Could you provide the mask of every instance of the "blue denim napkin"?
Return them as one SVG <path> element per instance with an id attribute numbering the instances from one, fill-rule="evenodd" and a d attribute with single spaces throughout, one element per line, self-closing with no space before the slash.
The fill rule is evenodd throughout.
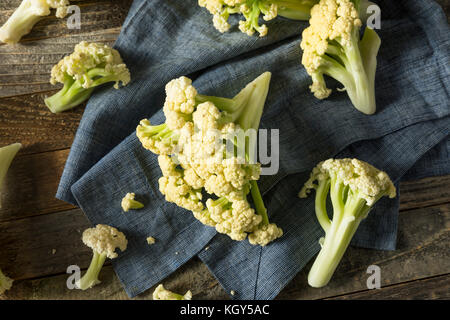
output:
<path id="1" fill-rule="evenodd" d="M 272 299 L 319 250 L 318 240 L 323 234 L 315 218 L 312 198 L 300 199 L 296 195 L 316 163 L 330 157 L 358 157 L 387 172 L 396 183 L 405 175 L 421 177 L 419 165 L 434 164 L 426 175 L 450 173 L 448 154 L 450 55 L 449 29 L 445 15 L 435 2 L 416 0 L 379 2 L 382 12 L 381 38 L 382 46 L 379 54 L 376 85 L 378 112 L 369 117 L 354 109 L 345 93 L 334 92 L 328 100 L 318 101 L 309 91 L 310 79 L 301 64 L 300 36 L 307 23 L 278 19 L 268 22 L 269 34 L 266 38 L 249 37 L 233 28 L 230 33 L 220 34 L 213 28 L 210 14 L 197 6 L 197 1 L 135 0 L 115 46 L 120 51 L 132 74 L 132 83 L 118 91 L 107 87 L 96 90 L 85 111 L 62 176 L 57 197 L 80 206 L 92 223 L 108 223 L 125 232 L 129 241 L 129 248 L 112 263 L 129 296 L 133 297 L 161 281 L 193 256 L 198 255 L 228 292 L 235 290 L 234 299 Z M 271 220 L 284 229 L 284 237 L 263 248 L 251 245 L 246 241 L 236 242 L 197 221 L 190 213 L 166 202 L 158 189 L 157 181 L 161 174 L 154 154 L 143 148 L 133 133 L 140 119 L 150 117 L 152 123 L 162 123 L 164 119 L 161 110 L 164 99 L 164 86 L 169 80 L 184 75 L 189 75 L 200 93 L 230 97 L 264 71 L 272 71 L 271 85 L 260 127 L 280 130 L 280 171 L 275 175 L 262 177 L 259 183 Z M 388 250 L 395 249 L 398 209 L 398 198 L 382 199 L 360 227 L 353 241 L 353 245 Z M 134 192 L 145 205 L 144 209 L 123 214 L 119 202 L 127 192 Z M 149 247 L 145 238 L 152 235 L 158 242 Z M 336 87 L 337 83 L 330 80 L 330 85 Z M 231 19 L 237 24 L 238 16 Z"/>

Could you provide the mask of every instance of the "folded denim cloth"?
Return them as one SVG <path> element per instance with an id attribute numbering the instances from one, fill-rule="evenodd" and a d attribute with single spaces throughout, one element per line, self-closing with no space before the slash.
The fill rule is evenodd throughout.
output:
<path id="1" fill-rule="evenodd" d="M 436 3 L 417 0 L 379 2 L 382 12 L 382 29 L 377 31 L 382 39 L 382 46 L 379 54 L 376 85 L 378 112 L 372 116 L 366 116 L 354 109 L 345 93 L 334 92 L 327 100 L 317 100 L 309 91 L 310 79 L 301 64 L 300 35 L 307 23 L 278 19 L 269 22 L 269 35 L 264 38 L 250 37 L 233 29 L 230 33 L 220 34 L 212 27 L 211 15 L 197 6 L 197 1 L 135 0 L 115 46 L 120 51 L 132 74 L 132 82 L 123 89 L 100 88 L 91 98 L 84 114 L 63 173 L 57 197 L 79 205 L 92 223 L 104 223 L 117 227 L 127 235 L 130 247 L 112 263 L 128 294 L 133 297 L 161 281 L 193 256 L 198 255 L 228 292 L 235 290 L 235 299 L 272 299 L 319 250 L 318 239 L 323 235 L 314 215 L 313 198 L 299 199 L 297 194 L 313 166 L 329 157 L 358 157 L 387 172 L 397 184 L 407 171 L 420 175 L 412 166 L 443 140 L 447 140 L 450 123 L 449 111 L 450 49 L 449 29 L 445 15 Z M 260 186 L 271 219 L 285 231 L 283 237 L 264 248 L 250 245 L 247 241 L 236 242 L 197 221 L 190 213 L 167 202 L 159 191 L 157 180 L 161 175 L 155 155 L 143 148 L 133 133 L 140 119 L 150 117 L 152 123 L 162 123 L 164 119 L 161 109 L 164 99 L 164 86 L 170 79 L 189 74 L 197 89 L 205 94 L 231 97 L 263 71 L 272 71 L 272 81 L 260 127 L 280 130 L 280 170 L 275 176 L 262 176 Z M 398 198 L 381 200 L 360 227 L 353 241 L 353 245 L 388 250 L 395 249 L 398 209 Z M 128 192 L 134 192 L 145 205 L 144 209 L 124 214 L 120 206 L 121 198 Z M 437 174 L 450 174 L 449 157 L 436 160 L 436 156 L 448 156 L 447 152 L 434 152 L 433 157 Z M 154 236 L 158 243 L 149 247 L 145 239 Z"/>

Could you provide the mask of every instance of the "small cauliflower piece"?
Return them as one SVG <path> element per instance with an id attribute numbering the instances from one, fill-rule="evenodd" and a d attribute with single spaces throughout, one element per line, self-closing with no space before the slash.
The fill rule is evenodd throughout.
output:
<path id="1" fill-rule="evenodd" d="M 130 81 L 130 73 L 127 67 L 123 61 L 118 51 L 103 44 L 83 41 L 75 46 L 73 53 L 65 57 L 61 60 L 52 68 L 50 84 L 62 83 L 64 85 L 62 89 L 54 95 L 45 99 L 45 103 L 50 110 L 54 113 L 58 113 L 75 107 L 87 100 L 91 95 L 95 87 L 107 83 L 114 82 L 114 88 L 119 90 L 119 82 L 125 87 Z"/>
<path id="2" fill-rule="evenodd" d="M 123 199 L 122 198 L 121 205 L 122 209 L 126 212 L 130 210 L 131 209 L 135 210 L 136 209 L 140 209 L 144 207 L 144 204 L 143 204 L 135 199 L 135 193 L 127 193 Z"/>
<path id="3" fill-rule="evenodd" d="M 325 233 L 325 237 L 319 241 L 322 247 L 308 275 L 308 283 L 313 287 L 322 287 L 328 284 L 347 248 L 361 221 L 367 217 L 369 212 L 377 201 L 384 196 L 391 198 L 396 197 L 396 189 L 388 175 L 382 171 L 361 160 L 344 158 L 346 159 L 329 159 L 318 164 L 313 170 L 309 179 L 299 193 L 300 198 L 305 198 L 312 189 L 316 189 L 315 209 L 317 218 Z M 333 209 L 333 215 L 331 221 L 327 212 L 327 201 L 329 193 Z"/>
<path id="4" fill-rule="evenodd" d="M 34 25 L 45 16 L 49 15 L 52 9 L 56 9 L 56 17 L 63 18 L 67 15 L 67 8 L 69 5 L 69 0 L 23 0 L 20 5 L 6 22 L 0 29 L 0 41 L 9 44 L 13 44 L 19 42 L 22 37 L 30 32 Z"/>
<path id="5" fill-rule="evenodd" d="M 3 273 L 0 268 L 0 295 L 4 294 L 5 291 L 10 289 L 12 286 L 14 280 L 10 278 L 3 274 Z"/>
<path id="6" fill-rule="evenodd" d="M 117 229 L 107 225 L 99 224 L 94 228 L 89 228 L 84 231 L 82 237 L 82 242 L 93 250 L 93 257 L 90 265 L 84 276 L 80 280 L 76 282 L 76 288 L 78 289 L 85 290 L 91 288 L 100 282 L 98 276 L 104 263 L 107 258 L 113 259 L 118 257 L 118 254 L 115 252 L 118 247 L 122 252 L 126 250 L 128 242 L 124 234 Z"/>
<path id="7" fill-rule="evenodd" d="M 190 290 L 185 293 L 185 295 L 178 294 L 168 290 L 164 288 L 163 284 L 159 284 L 153 293 L 153 300 L 191 300 L 192 298 L 192 294 Z"/>
<path id="8" fill-rule="evenodd" d="M 146 240 L 148 244 L 149 245 L 150 245 L 154 244 L 156 240 L 154 239 L 156 238 L 149 236 L 151 237 L 147 237 Z"/>

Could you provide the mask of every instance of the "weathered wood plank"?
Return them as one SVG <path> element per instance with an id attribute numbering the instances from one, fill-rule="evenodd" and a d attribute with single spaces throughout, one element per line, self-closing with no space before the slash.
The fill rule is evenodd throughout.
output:
<path id="1" fill-rule="evenodd" d="M 404 299 L 413 300 L 448 300 L 450 297 L 450 274 L 421 280 L 404 283 L 374 290 L 366 291 L 338 297 L 330 298 L 334 300 L 406 300 Z"/>
<path id="2" fill-rule="evenodd" d="M 64 212 L 0 223 L 0 242 L 2 246 L 0 253 L 1 269 L 13 279 L 25 279 L 52 275 L 64 272 L 69 265 L 76 264 L 83 268 L 87 267 L 92 251 L 81 242 L 81 232 L 90 225 L 81 210 L 76 209 Z"/>
<path id="3" fill-rule="evenodd" d="M 10 276 L 19 280 L 8 295 L 11 298 L 26 298 L 31 297 L 41 299 L 63 298 L 86 299 L 121 299 L 126 298 L 118 282 L 108 269 L 102 275 L 105 284 L 82 293 L 68 292 L 65 283 L 68 275 L 63 275 L 68 265 L 75 263 L 84 269 L 88 265 L 90 258 L 90 250 L 81 243 L 79 231 L 88 226 L 80 209 L 4 223 L 0 223 L 0 242 L 3 246 L 0 256 L 1 266 Z M 385 287 L 405 282 L 448 274 L 450 267 L 450 254 L 447 249 L 450 235 L 449 230 L 450 204 L 442 205 L 401 212 L 400 216 L 398 249 L 394 251 L 380 251 L 357 248 L 349 248 L 329 285 L 321 289 L 310 288 L 307 284 L 306 277 L 311 263 L 301 272 L 294 279 L 280 294 L 278 299 L 318 299 L 332 297 L 366 290 L 367 266 L 374 264 L 381 268 L 381 286 Z M 191 288 L 198 299 L 225 299 L 226 295 L 207 269 L 198 259 L 194 259 L 163 282 L 180 292 Z M 59 274 L 58 276 L 34 280 L 25 280 L 51 274 Z M 149 298 L 150 291 L 141 298 Z M 56 253 L 51 256 L 51 249 L 56 249 Z M 28 230 L 23 224 L 33 226 Z M 42 263 L 42 257 L 49 258 Z"/>
<path id="4" fill-rule="evenodd" d="M 57 188 L 69 150 L 65 149 L 60 151 L 43 153 L 28 155 L 19 155 L 13 162 L 7 175 L 0 198 L 2 205 L 2 209 L 0 209 L 0 222 L 56 212 L 75 208 L 71 205 L 55 198 Z"/>
<path id="5" fill-rule="evenodd" d="M 0 98 L 0 145 L 2 146 L 17 142 L 22 143 L 23 147 L 18 155 L 70 148 L 76 131 L 84 109 L 84 104 L 72 110 L 58 114 L 52 114 L 45 105 L 43 101 L 45 97 L 50 95 L 56 91 L 51 92 L 19 96 L 8 98 Z"/>
<path id="6" fill-rule="evenodd" d="M 413 181 L 401 182 L 400 187 L 400 210 L 406 210 L 446 203 L 450 201 L 450 175 L 446 176 L 430 177 L 419 180 Z"/>

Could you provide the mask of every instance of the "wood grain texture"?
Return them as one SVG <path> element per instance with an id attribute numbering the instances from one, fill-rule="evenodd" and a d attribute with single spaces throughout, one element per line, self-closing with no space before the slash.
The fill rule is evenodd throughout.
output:
<path id="1" fill-rule="evenodd" d="M 70 148 L 72 143 L 80 120 L 84 109 L 84 105 L 60 114 L 52 114 L 42 101 L 47 97 L 55 92 L 52 92 L 18 96 L 7 98 L 0 98 L 0 146 L 6 145 L 17 142 L 22 143 L 23 147 L 20 151 L 19 156 L 27 154 L 38 153 L 54 150 Z"/>
<path id="2" fill-rule="evenodd" d="M 448 274 L 442 276 L 434 277 L 400 284 L 374 290 L 369 290 L 352 294 L 331 298 L 333 300 L 410 300 L 450 300 L 450 275 Z"/>
<path id="3" fill-rule="evenodd" d="M 56 192 L 59 182 L 69 150 L 65 150 L 27 155 L 19 155 L 13 162 L 7 174 L 0 198 L 2 205 L 0 212 L 0 222 L 21 219 L 29 217 L 62 211 L 75 208 L 71 205 L 55 198 Z"/>
<path id="4" fill-rule="evenodd" d="M 82 268 L 86 268 L 90 260 L 90 250 L 81 243 L 81 231 L 88 226 L 81 210 L 72 211 L 34 217 L 22 220 L 0 223 L 0 242 L 3 246 L 0 256 L 5 272 L 15 279 L 26 279 L 17 282 L 7 294 L 10 299 L 32 297 L 38 299 L 125 299 L 126 297 L 117 278 L 112 275 L 112 269 L 106 268 L 102 274 L 103 284 L 82 293 L 68 290 L 65 283 L 68 276 L 64 274 L 70 264 L 77 264 Z M 374 264 L 381 268 L 382 287 L 438 276 L 448 273 L 450 269 L 450 252 L 447 250 L 450 236 L 450 204 L 405 211 L 400 214 L 398 248 L 394 251 L 380 251 L 349 247 L 332 280 L 327 287 L 319 289 L 309 287 L 307 283 L 307 273 L 311 266 L 310 262 L 279 295 L 277 299 L 321 299 L 366 290 L 367 266 Z M 227 299 L 227 295 L 205 266 L 195 257 L 163 282 L 168 286 L 181 292 L 190 289 L 196 295 L 196 299 Z M 149 299 L 152 289 L 138 297 L 142 299 Z M 23 229 L 24 225 L 33 226 L 26 235 Z M 39 257 L 45 257 L 45 262 L 41 263 Z M 54 273 L 54 277 L 40 278 Z M 56 248 L 56 253 L 52 255 L 51 250 Z M 12 269 L 12 265 L 21 267 Z"/>
<path id="5" fill-rule="evenodd" d="M 90 225 L 80 209 L 74 210 L 5 222 L 0 223 L 0 242 L 2 246 L 0 253 L 1 269 L 14 279 L 21 279 L 41 277 L 65 272 L 67 266 L 78 263 L 80 267 L 87 267 L 92 251 L 81 242 L 81 232 Z M 52 250 L 56 250 L 54 255 Z"/>

